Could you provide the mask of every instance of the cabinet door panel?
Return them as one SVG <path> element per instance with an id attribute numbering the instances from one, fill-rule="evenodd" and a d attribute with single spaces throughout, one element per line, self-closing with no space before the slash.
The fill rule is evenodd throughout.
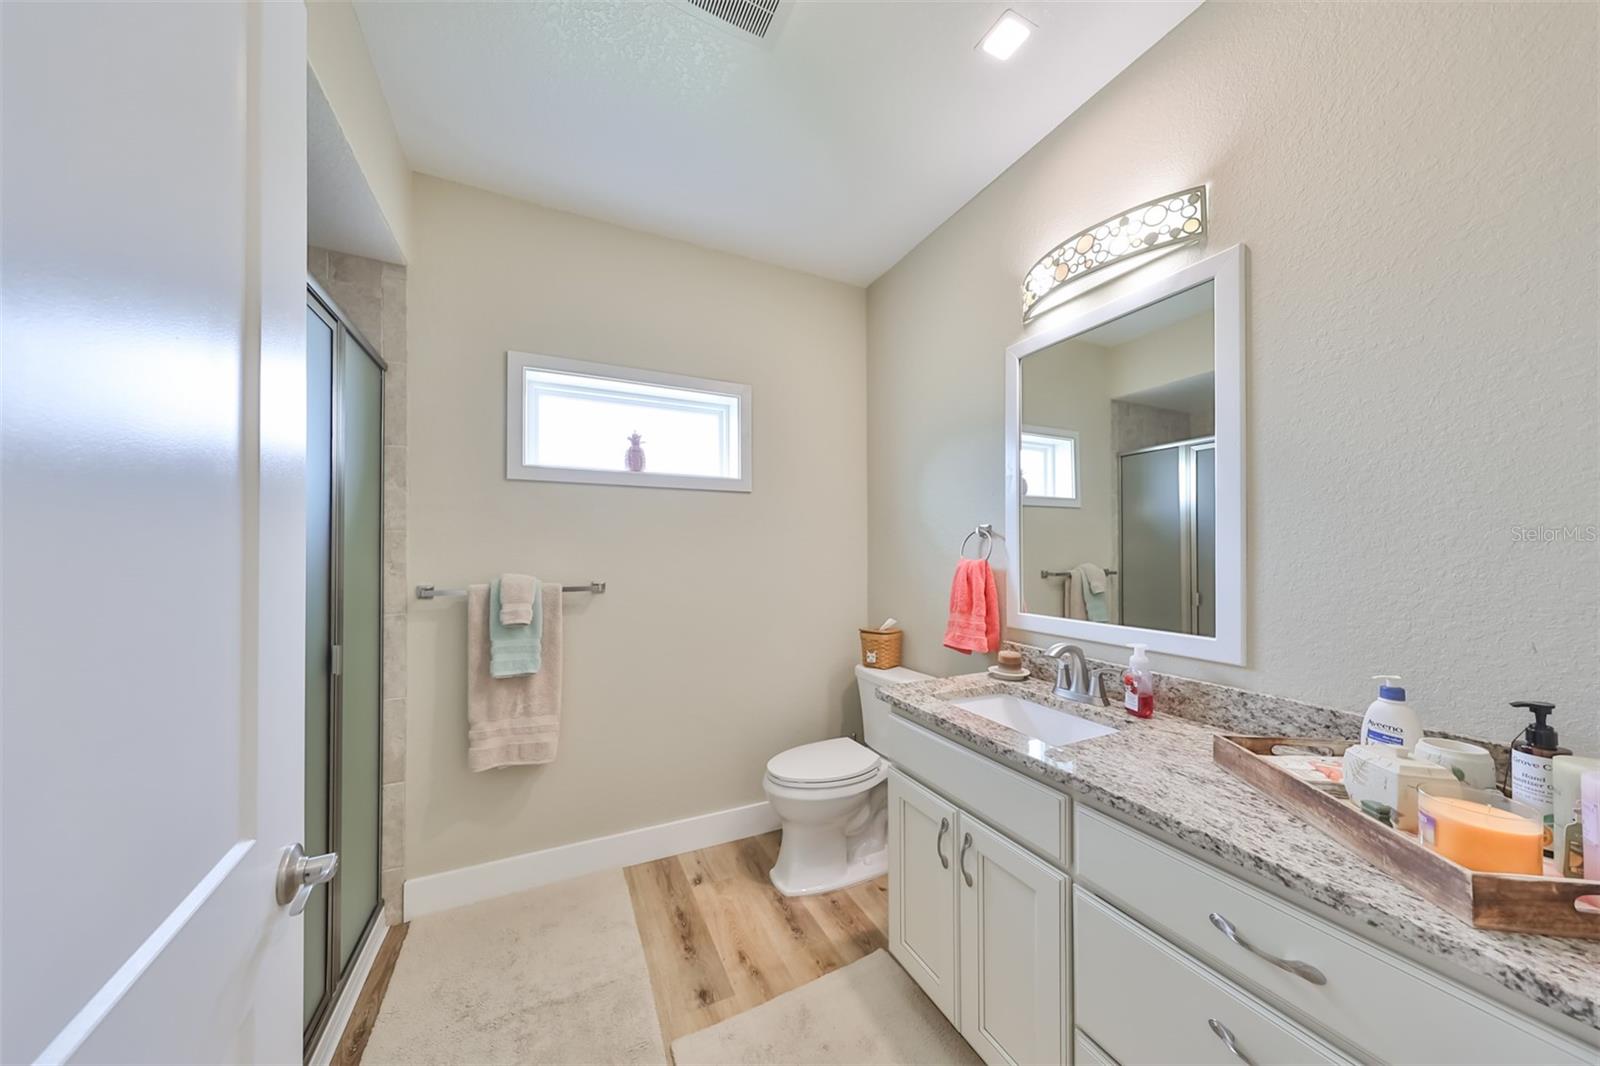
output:
<path id="1" fill-rule="evenodd" d="M 1066 1063 L 1070 1024 L 1065 945 L 1068 909 L 1066 876 L 1043 863 L 964 812 L 959 819 L 958 872 L 960 876 L 960 1031 L 987 1063 Z"/>
<path id="2" fill-rule="evenodd" d="M 957 824 L 956 808 L 896 770 L 891 770 L 889 778 L 889 888 L 890 952 L 953 1024 L 957 1018 L 957 911 L 955 855 Z"/>

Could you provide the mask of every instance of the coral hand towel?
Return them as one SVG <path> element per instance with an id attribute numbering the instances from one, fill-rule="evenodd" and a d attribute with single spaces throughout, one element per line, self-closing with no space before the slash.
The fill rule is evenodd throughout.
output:
<path id="1" fill-rule="evenodd" d="M 946 647 L 965 653 L 976 651 L 990 653 L 998 650 L 1000 642 L 1000 626 L 997 590 L 993 572 L 986 560 L 962 559 L 956 570 L 950 596 L 949 618 L 944 643 Z"/>

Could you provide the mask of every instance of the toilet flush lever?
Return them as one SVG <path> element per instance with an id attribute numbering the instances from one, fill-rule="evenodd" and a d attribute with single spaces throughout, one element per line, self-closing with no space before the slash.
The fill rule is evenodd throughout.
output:
<path id="1" fill-rule="evenodd" d="M 950 819 L 946 817 L 941 819 L 940 829 L 936 842 L 936 852 L 941 862 L 942 868 L 949 869 L 950 861 L 943 849 L 943 842 L 950 829 Z"/>

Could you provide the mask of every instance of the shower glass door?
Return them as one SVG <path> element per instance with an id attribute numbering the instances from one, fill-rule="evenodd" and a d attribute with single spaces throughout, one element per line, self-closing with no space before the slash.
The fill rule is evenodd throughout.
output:
<path id="1" fill-rule="evenodd" d="M 1215 636 L 1215 443 L 1212 437 L 1150 447 L 1119 455 L 1119 559 L 1120 621 L 1125 625 L 1206 636 Z"/>
<path id="2" fill-rule="evenodd" d="M 325 892 L 315 892 L 305 912 L 304 1041 L 309 1055 L 381 908 L 379 880 L 381 717 L 381 525 L 383 364 L 339 315 L 336 307 L 312 286 L 307 299 L 307 384 L 306 813 L 305 842 L 311 853 L 338 852 L 339 870 Z"/>

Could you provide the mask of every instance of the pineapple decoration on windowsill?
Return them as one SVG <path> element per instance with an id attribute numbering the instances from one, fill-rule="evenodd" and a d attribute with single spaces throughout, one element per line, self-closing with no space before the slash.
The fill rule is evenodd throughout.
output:
<path id="1" fill-rule="evenodd" d="M 634 432 L 629 436 L 630 445 L 624 456 L 627 471 L 636 473 L 644 471 L 646 462 L 645 454 L 642 445 L 642 439 L 640 433 Z"/>

